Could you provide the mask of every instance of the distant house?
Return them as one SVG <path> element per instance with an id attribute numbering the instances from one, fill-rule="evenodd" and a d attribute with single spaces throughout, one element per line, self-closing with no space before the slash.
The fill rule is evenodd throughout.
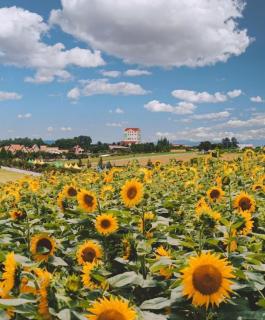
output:
<path id="1" fill-rule="evenodd" d="M 73 150 L 76 155 L 79 155 L 84 153 L 84 149 L 82 148 L 78 145 L 77 145 L 75 146 L 74 146 Z"/>
<path id="2" fill-rule="evenodd" d="M 36 145 L 34 145 L 31 147 L 24 147 L 23 152 L 35 153 L 40 151 L 40 150 L 39 146 L 35 144 Z"/>
<path id="3" fill-rule="evenodd" d="M 16 144 L 12 144 L 8 146 L 5 146 L 4 148 L 5 150 L 12 153 L 12 154 L 16 154 L 15 153 L 20 151 L 25 152 L 22 150 L 26 150 L 24 149 L 25 147 L 24 145 Z"/>
<path id="4" fill-rule="evenodd" d="M 122 142 L 123 145 L 128 146 L 132 145 L 133 144 L 137 144 L 141 143 L 141 130 L 138 128 L 125 128 L 124 131 L 124 140 Z"/>

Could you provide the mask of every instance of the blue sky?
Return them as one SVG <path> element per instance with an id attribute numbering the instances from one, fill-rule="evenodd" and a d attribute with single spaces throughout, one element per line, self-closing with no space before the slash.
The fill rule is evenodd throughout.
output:
<path id="1" fill-rule="evenodd" d="M 112 142 L 121 140 L 123 127 L 141 127 L 144 141 L 153 141 L 165 136 L 171 140 L 192 143 L 204 140 L 218 141 L 225 136 L 236 136 L 241 143 L 265 144 L 265 35 L 265 0 L 236 1 L 232 0 L 168 0 L 166 7 L 164 1 L 134 0 L 123 1 L 111 0 L 15 0 L 1 0 L 0 5 L 0 139 L 11 137 L 41 137 L 45 139 L 83 135 L 90 135 L 94 141 Z"/>

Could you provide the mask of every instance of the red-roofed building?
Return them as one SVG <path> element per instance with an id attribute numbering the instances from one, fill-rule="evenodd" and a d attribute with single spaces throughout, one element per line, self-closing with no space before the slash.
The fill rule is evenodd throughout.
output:
<path id="1" fill-rule="evenodd" d="M 123 145 L 128 145 L 137 144 L 141 143 L 141 130 L 138 128 L 125 128 L 124 131 L 124 140 L 122 142 Z"/>

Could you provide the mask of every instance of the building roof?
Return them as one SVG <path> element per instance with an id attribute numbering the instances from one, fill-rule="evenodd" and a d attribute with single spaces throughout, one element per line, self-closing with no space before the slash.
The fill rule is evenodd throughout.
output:
<path id="1" fill-rule="evenodd" d="M 124 131 L 130 131 L 128 130 L 136 131 L 140 131 L 140 128 L 125 128 Z"/>

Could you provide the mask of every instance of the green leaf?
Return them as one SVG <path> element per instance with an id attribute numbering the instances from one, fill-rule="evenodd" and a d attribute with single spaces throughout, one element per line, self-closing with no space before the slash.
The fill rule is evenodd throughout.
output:
<path id="1" fill-rule="evenodd" d="M 150 299 L 152 300 L 147 300 L 142 303 L 140 307 L 143 310 L 157 310 L 162 309 L 171 305 L 171 301 L 169 299 L 162 297 L 157 297 L 159 298 Z"/>
<path id="2" fill-rule="evenodd" d="M 51 258 L 51 264 L 53 264 L 55 266 L 68 266 L 68 265 L 62 258 L 54 256 L 54 257 Z"/>
<path id="3" fill-rule="evenodd" d="M 70 309 L 64 309 L 60 311 L 57 315 L 57 317 L 61 320 L 71 320 L 71 314 Z"/>
<path id="4" fill-rule="evenodd" d="M 123 287 L 129 284 L 131 284 L 135 283 L 138 278 L 138 275 L 133 271 L 129 272 L 126 272 L 115 276 L 108 279 L 109 284 L 113 287 Z"/>
<path id="5" fill-rule="evenodd" d="M 18 306 L 29 303 L 34 303 L 37 301 L 35 300 L 21 299 L 17 298 L 19 299 L 0 299 L 0 305 L 9 306 Z"/>

